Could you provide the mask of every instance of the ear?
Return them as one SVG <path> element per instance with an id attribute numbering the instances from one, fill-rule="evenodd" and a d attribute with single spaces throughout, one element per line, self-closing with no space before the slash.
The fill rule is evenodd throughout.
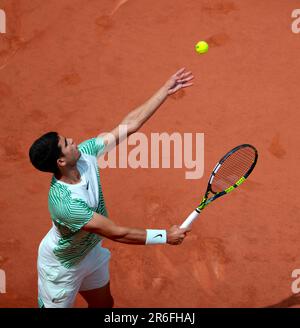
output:
<path id="1" fill-rule="evenodd" d="M 57 163 L 58 167 L 64 167 L 66 164 L 66 162 L 64 158 L 62 157 L 58 159 L 57 158 Z"/>

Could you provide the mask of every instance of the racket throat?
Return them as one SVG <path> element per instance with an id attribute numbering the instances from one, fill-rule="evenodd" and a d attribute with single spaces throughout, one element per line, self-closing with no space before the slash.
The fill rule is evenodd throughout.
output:
<path id="1" fill-rule="evenodd" d="M 196 209 L 196 211 L 200 213 L 201 210 L 206 206 L 207 202 L 205 201 L 207 201 L 207 197 L 203 197 L 203 198 L 200 204 Z"/>

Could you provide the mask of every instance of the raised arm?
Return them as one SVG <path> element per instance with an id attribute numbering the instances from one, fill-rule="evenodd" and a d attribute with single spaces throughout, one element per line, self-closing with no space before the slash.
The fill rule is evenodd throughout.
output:
<path id="1" fill-rule="evenodd" d="M 181 243 L 185 237 L 186 233 L 190 231 L 190 228 L 182 229 L 176 226 L 172 226 L 170 229 L 166 230 L 160 229 L 162 230 L 144 229 L 132 228 L 119 226 L 109 219 L 99 214 L 95 213 L 93 217 L 82 229 L 89 232 L 98 234 L 102 236 L 117 242 L 129 244 L 136 244 L 140 245 L 149 244 L 163 244 L 167 243 L 172 245 L 176 245 Z"/>
<path id="2" fill-rule="evenodd" d="M 101 135 L 106 145 L 106 151 L 108 151 L 116 145 L 118 144 L 131 134 L 139 130 L 142 126 L 156 111 L 169 95 L 173 94 L 182 88 L 184 88 L 192 85 L 194 83 L 190 82 L 193 78 L 192 72 L 186 72 L 184 67 L 182 68 L 175 73 L 175 74 L 171 76 L 163 86 L 150 98 L 143 104 L 132 111 L 124 118 L 120 124 L 109 133 Z M 125 129 L 120 129 L 120 125 L 126 126 L 126 132 Z M 124 132 L 119 135 L 120 130 Z"/>

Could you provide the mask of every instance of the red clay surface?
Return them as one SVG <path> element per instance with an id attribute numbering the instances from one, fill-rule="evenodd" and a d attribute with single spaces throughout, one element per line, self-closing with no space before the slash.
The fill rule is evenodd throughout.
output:
<path id="1" fill-rule="evenodd" d="M 291 294 L 291 272 L 300 266 L 298 166 L 299 160 L 299 112 L 300 36 L 291 32 L 291 12 L 299 6 L 299 1 L 162 0 L 97 1 L 71 0 L 0 0 L 0 6 L 7 14 L 7 34 L 0 34 L 0 93 L 1 129 L 0 268 L 7 273 L 7 294 L 0 294 L 0 307 L 37 307 L 37 289 L 36 257 L 39 243 L 51 226 L 47 203 L 50 176 L 34 170 L 28 159 L 28 150 L 33 140 L 47 131 L 56 130 L 78 142 L 112 129 L 131 110 L 142 103 L 165 82 L 167 78 L 183 65 L 192 71 L 195 77 L 194 86 L 178 93 L 169 99 L 141 130 L 149 136 L 151 132 L 205 132 L 205 174 L 201 180 L 184 180 L 185 169 L 102 169 L 102 184 L 110 217 L 119 224 L 144 228 L 165 228 L 182 222 L 198 202 L 205 190 L 208 176 L 215 163 L 226 151 L 241 143 L 252 143 L 259 150 L 259 162 L 249 180 L 236 191 L 214 203 L 205 210 L 186 241 L 179 247 L 164 246 L 144 247 L 105 242 L 112 252 L 111 269 L 111 284 L 116 307 L 260 307 L 279 302 Z M 206 55 L 198 56 L 194 50 L 195 43 L 202 39 L 209 41 L 210 49 Z M 77 307 L 85 307 L 86 303 L 78 296 Z"/>

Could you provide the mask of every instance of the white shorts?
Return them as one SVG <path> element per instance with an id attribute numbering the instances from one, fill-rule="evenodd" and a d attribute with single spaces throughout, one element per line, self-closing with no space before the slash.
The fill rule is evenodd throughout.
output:
<path id="1" fill-rule="evenodd" d="M 68 269 L 63 266 L 55 259 L 49 261 L 49 256 L 46 261 L 39 250 L 38 267 L 38 299 L 40 307 L 53 308 L 68 308 L 72 307 L 75 301 L 77 293 L 80 291 L 85 291 L 104 287 L 109 281 L 109 269 L 110 251 L 98 244 L 88 253 L 80 263 Z"/>

